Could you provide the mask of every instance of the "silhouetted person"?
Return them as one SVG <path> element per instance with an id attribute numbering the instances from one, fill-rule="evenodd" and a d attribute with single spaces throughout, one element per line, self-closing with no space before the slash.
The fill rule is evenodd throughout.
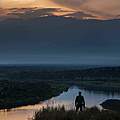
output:
<path id="1" fill-rule="evenodd" d="M 83 111 L 82 107 L 83 108 L 84 107 L 85 109 L 85 102 L 84 98 L 81 94 L 81 92 L 78 93 L 80 94 L 76 97 L 75 101 L 76 113 L 80 108 L 80 111 Z"/>

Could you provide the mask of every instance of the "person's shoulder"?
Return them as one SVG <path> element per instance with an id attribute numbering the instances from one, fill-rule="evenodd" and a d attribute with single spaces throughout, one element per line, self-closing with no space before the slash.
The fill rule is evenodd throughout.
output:
<path id="1" fill-rule="evenodd" d="M 84 96 L 82 96 L 80 97 L 84 98 Z"/>
<path id="2" fill-rule="evenodd" d="M 78 96 L 76 96 L 76 99 L 80 97 Z"/>

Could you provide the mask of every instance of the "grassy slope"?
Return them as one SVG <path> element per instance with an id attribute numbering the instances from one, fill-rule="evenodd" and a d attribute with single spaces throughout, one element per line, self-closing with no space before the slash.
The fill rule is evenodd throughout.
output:
<path id="1" fill-rule="evenodd" d="M 116 112 L 110 111 L 101 111 L 96 108 L 87 109 L 87 110 L 83 112 L 79 112 L 77 113 L 73 110 L 67 111 L 66 112 L 64 108 L 46 108 L 48 109 L 43 109 L 43 111 L 40 111 L 36 113 L 34 118 L 32 119 L 35 120 L 120 120 L 120 114 Z"/>

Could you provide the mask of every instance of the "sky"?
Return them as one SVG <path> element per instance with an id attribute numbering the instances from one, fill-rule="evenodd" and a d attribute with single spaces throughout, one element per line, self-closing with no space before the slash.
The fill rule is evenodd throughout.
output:
<path id="1" fill-rule="evenodd" d="M 81 11 L 87 14 L 93 15 L 97 17 L 94 18 L 105 19 L 111 19 L 116 18 L 118 17 L 119 19 L 120 11 L 120 1 L 118 0 L 0 0 L 0 7 L 3 8 L 24 8 L 22 7 L 27 8 L 31 7 L 46 8 L 60 8 L 66 10 L 64 9 L 71 10 L 72 10 L 76 12 L 80 12 Z"/>
<path id="2" fill-rule="evenodd" d="M 120 0 L 0 0 L 0 55 L 1 59 L 0 60 L 0 64 L 7 64 L 24 63 L 28 64 L 33 63 L 47 63 L 55 64 L 53 63 L 74 64 L 115 64 L 120 65 L 119 60 L 120 62 L 120 37 L 119 33 L 120 29 Z M 87 19 L 91 19 L 90 21 Z"/>

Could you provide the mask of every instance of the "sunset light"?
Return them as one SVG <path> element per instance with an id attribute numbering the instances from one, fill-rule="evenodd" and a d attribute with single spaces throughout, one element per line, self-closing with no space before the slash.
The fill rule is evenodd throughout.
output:
<path id="1" fill-rule="evenodd" d="M 120 46 L 120 0 L 0 0 L 0 120 L 120 120 Z"/>
<path id="2" fill-rule="evenodd" d="M 101 0 L 103 1 L 95 0 L 64 0 L 43 0 L 45 1 L 41 0 L 1 0 L 0 3 L 0 7 L 4 9 L 17 8 L 35 8 L 33 7 L 42 8 L 60 8 L 64 10 L 74 10 L 76 12 L 83 12 L 94 16 L 94 19 L 110 19 L 119 18 L 120 8 L 120 2 L 117 0 Z M 56 15 L 63 15 L 63 13 L 56 13 Z M 86 17 L 87 19 L 92 17 Z M 76 17 L 79 18 L 79 15 Z"/>

